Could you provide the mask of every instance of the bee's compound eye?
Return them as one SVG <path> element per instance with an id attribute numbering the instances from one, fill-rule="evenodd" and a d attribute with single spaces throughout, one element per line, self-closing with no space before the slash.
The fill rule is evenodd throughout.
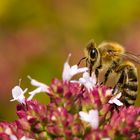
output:
<path id="1" fill-rule="evenodd" d="M 90 56 L 93 60 L 97 55 L 98 53 L 96 49 L 95 48 L 91 50 L 90 52 Z"/>

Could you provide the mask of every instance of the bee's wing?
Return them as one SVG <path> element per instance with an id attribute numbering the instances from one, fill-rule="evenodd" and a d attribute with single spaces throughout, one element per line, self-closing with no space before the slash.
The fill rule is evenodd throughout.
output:
<path id="1" fill-rule="evenodd" d="M 135 62 L 139 64 L 140 64 L 140 56 L 138 55 L 133 54 L 129 52 L 124 52 L 126 53 L 122 54 L 123 56 L 129 59 L 130 59 Z"/>

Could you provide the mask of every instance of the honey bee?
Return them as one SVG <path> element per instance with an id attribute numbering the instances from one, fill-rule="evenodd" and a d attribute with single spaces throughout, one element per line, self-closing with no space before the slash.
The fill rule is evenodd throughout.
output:
<path id="1" fill-rule="evenodd" d="M 120 91 L 118 92 L 122 92 L 122 96 L 120 100 L 127 106 L 132 105 L 133 105 L 136 99 L 138 87 L 138 78 L 137 69 L 135 65 L 130 61 L 124 59 L 124 58 L 128 58 L 134 61 L 135 62 L 140 64 L 140 58 L 135 55 L 125 51 L 125 49 L 120 44 L 113 42 L 104 42 L 100 44 L 97 46 L 94 41 L 90 41 L 86 47 L 84 51 L 85 53 L 85 57 L 84 57 L 80 60 L 78 64 L 84 59 L 86 60 L 86 64 L 89 68 L 89 70 L 90 76 L 93 68 L 95 70 L 95 74 L 97 78 L 97 82 L 100 70 L 102 70 L 107 69 L 104 76 L 104 80 L 102 83 L 102 84 L 106 84 L 107 80 L 108 80 L 110 75 L 112 72 L 117 74 L 118 78 L 118 80 L 113 89 L 114 89 L 113 92 L 117 89 Z"/>

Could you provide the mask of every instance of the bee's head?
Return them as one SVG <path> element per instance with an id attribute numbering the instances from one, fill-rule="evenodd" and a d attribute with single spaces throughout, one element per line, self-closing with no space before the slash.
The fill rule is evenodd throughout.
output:
<path id="1" fill-rule="evenodd" d="M 88 59 L 92 62 L 95 62 L 97 59 L 98 55 L 98 51 L 96 45 L 92 40 L 91 42 L 89 42 L 86 48 L 88 54 L 87 55 Z"/>

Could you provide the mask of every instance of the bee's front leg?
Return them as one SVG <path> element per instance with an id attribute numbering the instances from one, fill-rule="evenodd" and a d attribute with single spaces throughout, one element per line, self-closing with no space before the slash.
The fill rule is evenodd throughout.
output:
<path id="1" fill-rule="evenodd" d="M 98 83 L 99 79 L 99 69 L 97 68 L 95 69 L 96 81 L 96 85 Z"/>
<path id="2" fill-rule="evenodd" d="M 91 63 L 89 66 L 89 71 L 90 77 L 92 74 L 93 65 Z"/>
<path id="3" fill-rule="evenodd" d="M 99 71 L 102 67 L 102 65 L 98 66 L 95 70 L 96 80 L 96 85 L 98 83 L 99 79 Z"/>

